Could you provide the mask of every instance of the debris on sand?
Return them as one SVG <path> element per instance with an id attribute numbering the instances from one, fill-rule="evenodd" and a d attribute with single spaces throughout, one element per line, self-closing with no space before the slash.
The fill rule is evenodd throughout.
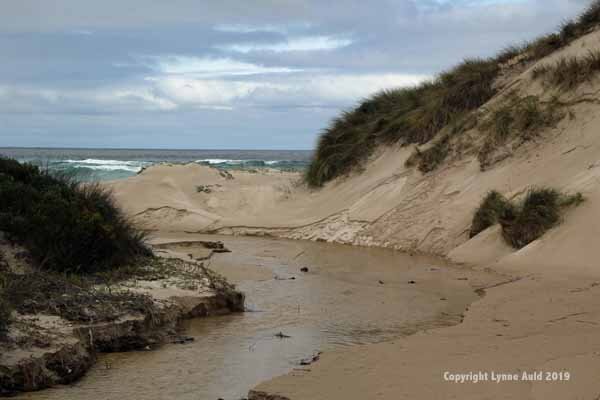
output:
<path id="1" fill-rule="evenodd" d="M 276 337 L 281 339 L 290 338 L 292 337 L 290 336 L 285 334 L 280 331 L 280 332 L 274 335 Z"/>
<path id="2" fill-rule="evenodd" d="M 308 358 L 303 359 L 300 361 L 300 365 L 305 366 L 310 365 L 315 362 L 316 362 L 320 359 L 320 355 L 323 353 L 320 351 Z"/>

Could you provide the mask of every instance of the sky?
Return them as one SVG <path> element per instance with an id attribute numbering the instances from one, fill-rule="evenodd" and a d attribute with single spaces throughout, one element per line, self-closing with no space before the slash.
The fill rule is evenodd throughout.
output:
<path id="1" fill-rule="evenodd" d="M 466 58 L 490 56 L 510 43 L 519 43 L 556 29 L 561 22 L 580 13 L 590 0 L 168 0 L 2 0 L 0 27 L 0 146 L 207 149 L 312 149 L 319 134 L 331 119 L 377 90 L 418 84 Z"/>

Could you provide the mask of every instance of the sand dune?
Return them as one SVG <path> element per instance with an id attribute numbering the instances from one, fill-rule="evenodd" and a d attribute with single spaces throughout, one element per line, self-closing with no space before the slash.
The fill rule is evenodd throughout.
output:
<path id="1" fill-rule="evenodd" d="M 152 167 L 136 177 L 112 184 L 118 199 L 141 224 L 153 230 L 275 235 L 298 239 L 323 240 L 360 245 L 379 246 L 445 255 L 454 261 L 491 269 L 506 275 L 506 284 L 486 289 L 487 295 L 470 308 L 463 323 L 454 327 L 423 332 L 395 342 L 357 348 L 334 354 L 327 354 L 307 372 L 293 373 L 262 385 L 258 390 L 295 399 L 482 399 L 597 399 L 600 392 L 600 340 L 597 329 L 600 324 L 600 276 L 598 239 L 600 235 L 600 111 L 598 97 L 600 82 L 597 78 L 560 97 L 565 116 L 557 125 L 521 146 L 505 145 L 504 154 L 487 171 L 481 172 L 475 153 L 453 158 L 439 170 L 424 175 L 403 165 L 413 148 L 390 147 L 380 150 L 370 161 L 364 171 L 330 182 L 322 189 L 314 192 L 299 184 L 299 175 L 275 172 L 232 172 L 233 180 L 208 167 L 194 165 Z M 587 202 L 568 212 L 560 225 L 518 252 L 503 243 L 498 227 L 492 227 L 469 241 L 468 231 L 474 211 L 486 192 L 495 189 L 510 197 L 517 197 L 533 186 L 550 186 L 566 192 L 582 192 Z M 518 372 L 527 371 L 566 371 L 571 374 L 568 382 L 539 382 L 456 384 L 443 380 L 444 371 L 455 373 L 474 371 Z M 513 69 L 500 80 L 501 92 L 481 110 L 503 103 L 510 92 L 538 96 L 541 101 L 550 101 L 556 93 L 530 78 L 535 64 Z M 584 56 L 589 50 L 600 48 L 600 31 L 578 39 L 565 48 L 537 63 L 551 63 L 566 55 Z M 481 135 L 475 129 L 466 136 L 475 143 Z M 211 190 L 198 192 L 199 184 Z"/>

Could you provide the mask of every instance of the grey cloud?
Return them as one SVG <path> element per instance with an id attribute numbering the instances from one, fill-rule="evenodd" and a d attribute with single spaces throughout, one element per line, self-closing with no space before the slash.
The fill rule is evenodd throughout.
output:
<path id="1" fill-rule="evenodd" d="M 157 147 L 311 147 L 319 131 L 336 112 L 351 105 L 376 88 L 414 82 L 416 77 L 430 76 L 467 57 L 492 55 L 505 45 L 526 40 L 557 27 L 561 21 L 579 13 L 589 0 L 382 0 L 372 1 L 270 0 L 168 1 L 122 0 L 87 1 L 75 0 L 21 0 L 3 2 L 0 17 L 0 130 L 0 145 L 23 145 L 134 146 L 141 138 Z M 346 39 L 343 45 L 318 44 L 290 46 L 294 39 L 311 37 Z M 220 70 L 209 60 L 229 60 Z"/>

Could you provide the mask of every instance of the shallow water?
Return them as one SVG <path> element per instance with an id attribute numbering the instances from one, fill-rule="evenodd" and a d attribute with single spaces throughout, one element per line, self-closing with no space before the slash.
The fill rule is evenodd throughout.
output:
<path id="1" fill-rule="evenodd" d="M 358 248 L 328 244 L 254 238 L 220 237 L 233 252 L 214 256 L 210 266 L 238 284 L 239 288 L 246 293 L 247 313 L 186 321 L 185 334 L 194 337 L 196 341 L 183 345 L 166 345 L 157 350 L 103 355 L 95 367 L 79 382 L 73 385 L 20 396 L 33 399 L 191 399 L 199 400 L 238 399 L 245 397 L 249 389 L 263 381 L 298 368 L 302 359 L 309 358 L 319 351 L 332 351 L 346 346 L 380 342 L 393 339 L 420 329 L 456 322 L 464 308 L 477 297 L 457 269 L 446 267 L 443 261 L 435 258 L 411 256 L 387 250 Z M 173 241 L 210 238 L 201 234 L 166 238 Z M 280 332 L 291 337 L 282 339 L 274 335 Z M 307 273 L 299 272 L 304 265 L 310 269 Z"/>

